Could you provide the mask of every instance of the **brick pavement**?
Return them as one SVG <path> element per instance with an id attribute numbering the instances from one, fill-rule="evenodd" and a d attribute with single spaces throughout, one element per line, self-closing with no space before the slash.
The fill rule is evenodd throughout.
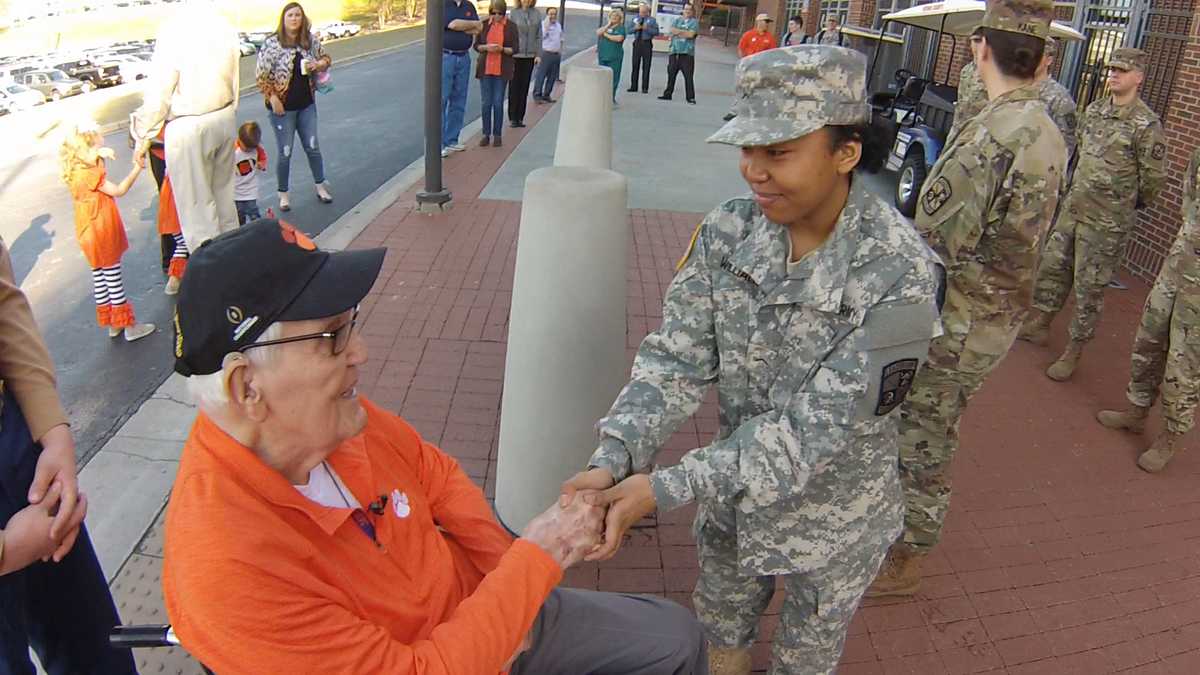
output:
<path id="1" fill-rule="evenodd" d="M 1200 467 L 1194 454 L 1184 454 L 1160 477 L 1137 471 L 1132 461 L 1159 424 L 1140 439 L 1102 429 L 1090 417 L 1098 407 L 1121 404 L 1132 334 L 1147 287 L 1127 278 L 1130 291 L 1113 291 L 1099 334 L 1072 384 L 1056 384 L 1041 374 L 1063 344 L 1065 320 L 1055 323 L 1056 339 L 1047 350 L 1020 343 L 973 403 L 962 427 L 963 448 L 956 466 L 956 494 L 943 545 L 928 560 L 924 590 L 913 600 L 866 602 L 853 622 L 839 672 L 848 675 L 887 673 L 1197 673 L 1200 667 L 1200 494 L 1194 488 Z M 364 305 L 364 332 L 372 355 L 362 374 L 362 388 L 376 401 L 408 418 L 422 433 L 461 461 L 467 472 L 493 495 L 506 333 L 520 204 L 477 197 L 524 132 L 506 129 L 504 150 L 472 148 L 445 161 L 446 175 L 456 199 L 452 212 L 432 217 L 414 213 L 411 192 L 373 222 L 351 246 L 389 246 L 383 274 Z M 686 604 L 698 573 L 688 508 L 641 523 L 615 560 L 569 569 L 564 583 L 576 587 L 661 594 Z M 630 210 L 633 242 L 628 273 L 628 354 L 661 318 L 661 299 L 676 260 L 701 214 Z M 712 398 L 668 443 L 659 460 L 669 464 L 710 437 L 718 425 Z M 756 668 L 764 669 L 777 616 L 777 596 L 754 651 Z M 535 124 L 543 110 L 534 106 L 529 122 Z"/>

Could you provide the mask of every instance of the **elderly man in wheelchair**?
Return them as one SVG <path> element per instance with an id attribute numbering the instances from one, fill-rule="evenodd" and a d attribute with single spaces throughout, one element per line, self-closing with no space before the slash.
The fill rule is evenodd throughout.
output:
<path id="1" fill-rule="evenodd" d="M 556 588 L 564 573 L 599 541 L 603 511 L 581 499 L 550 506 L 515 541 L 495 520 L 483 494 L 452 458 L 424 439 L 400 417 L 383 410 L 355 390 L 368 349 L 356 331 L 357 307 L 380 275 L 385 249 L 324 252 L 291 225 L 262 219 L 212 240 L 194 252 L 178 298 L 174 369 L 184 375 L 201 410 L 186 443 L 167 515 L 163 586 L 168 613 L 182 646 L 217 673 L 429 673 L 466 675 L 523 674 L 691 674 L 707 672 L 706 644 L 694 619 L 685 608 L 658 598 Z"/>

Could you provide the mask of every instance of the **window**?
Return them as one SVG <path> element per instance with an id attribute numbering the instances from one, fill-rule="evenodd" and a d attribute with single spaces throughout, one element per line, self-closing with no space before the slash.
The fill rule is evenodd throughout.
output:
<path id="1" fill-rule="evenodd" d="M 834 17 L 838 19 L 839 25 L 845 25 L 849 16 L 850 0 L 824 0 L 821 2 L 820 23 L 820 29 L 823 29 L 829 18 Z"/>
<path id="2" fill-rule="evenodd" d="M 887 14 L 909 8 L 918 3 L 914 3 L 914 0 L 877 0 L 876 4 L 877 8 L 871 27 L 876 30 L 881 30 L 882 17 Z M 904 27 L 902 24 L 894 23 L 889 23 L 887 30 L 888 34 L 899 36 L 903 35 Z"/>
<path id="3" fill-rule="evenodd" d="M 797 15 L 802 15 L 806 14 L 808 5 L 808 0 L 786 0 L 785 7 L 785 15 L 787 19 Z"/>

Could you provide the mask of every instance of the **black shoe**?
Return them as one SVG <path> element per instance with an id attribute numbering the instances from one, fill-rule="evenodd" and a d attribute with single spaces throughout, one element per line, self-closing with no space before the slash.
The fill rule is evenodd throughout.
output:
<path id="1" fill-rule="evenodd" d="M 688 104 L 695 105 L 697 104 L 697 101 L 694 99 L 688 99 L 687 102 Z"/>
<path id="2" fill-rule="evenodd" d="M 664 93 L 664 94 L 657 97 L 659 100 L 663 100 L 668 101 L 672 100 L 672 96 Z"/>
<path id="3" fill-rule="evenodd" d="M 648 89 L 645 89 L 641 90 L 641 93 L 645 94 L 649 94 Z"/>
<path id="4" fill-rule="evenodd" d="M 511 127 L 514 128 L 523 128 L 526 126 L 523 122 L 517 121 L 519 122 L 515 122 L 511 123 Z"/>
<path id="5" fill-rule="evenodd" d="M 555 103 L 556 101 L 555 99 L 548 97 L 544 97 L 543 100 L 544 103 L 551 104 Z"/>
<path id="6" fill-rule="evenodd" d="M 627 92 L 632 93 L 637 93 L 637 88 L 635 87 L 627 90 Z"/>
<path id="7" fill-rule="evenodd" d="M 727 122 L 730 121 L 736 117 L 736 113 L 726 113 L 728 114 L 724 115 L 722 119 Z"/>

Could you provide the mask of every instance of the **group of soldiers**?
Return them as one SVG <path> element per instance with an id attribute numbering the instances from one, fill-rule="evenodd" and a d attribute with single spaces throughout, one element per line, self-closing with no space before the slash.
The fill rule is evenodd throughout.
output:
<path id="1" fill-rule="evenodd" d="M 915 224 L 947 267 L 944 336 L 936 338 L 901 410 L 900 469 L 906 504 L 904 535 L 892 548 L 867 597 L 912 595 L 919 589 L 921 561 L 938 542 L 950 499 L 949 466 L 958 444 L 958 425 L 968 402 L 1018 338 L 1044 346 L 1053 320 L 1074 288 L 1075 303 L 1066 350 L 1045 371 L 1049 378 L 1062 382 L 1071 378 L 1087 342 L 1094 337 L 1105 290 L 1118 269 L 1140 209 L 1152 203 L 1165 181 L 1163 128 L 1158 117 L 1139 97 L 1148 55 L 1140 49 L 1118 48 L 1108 57 L 1108 95 L 1088 106 L 1078 121 L 1071 95 L 1048 74 L 1058 47 L 1047 32 L 1053 8 L 1050 0 L 999 0 L 988 3 L 993 27 L 1044 40 L 1044 52 L 1036 72 L 1017 75 L 1011 67 L 1020 49 L 1008 48 L 1009 72 L 1005 72 L 1002 41 L 989 38 L 985 57 L 982 28 L 972 38 L 973 59 L 962 71 L 956 115 L 944 152 L 923 186 Z M 1106 427 L 1139 433 L 1161 388 L 1165 429 L 1137 461 L 1148 472 L 1159 472 L 1179 449 L 1181 436 L 1191 428 L 1200 375 L 1200 352 L 1193 331 L 1200 330 L 1200 232 L 1196 197 L 1200 152 L 1197 148 L 1185 180 L 1184 225 L 1146 304 L 1134 345 L 1127 409 L 1099 411 L 1096 419 Z"/>

